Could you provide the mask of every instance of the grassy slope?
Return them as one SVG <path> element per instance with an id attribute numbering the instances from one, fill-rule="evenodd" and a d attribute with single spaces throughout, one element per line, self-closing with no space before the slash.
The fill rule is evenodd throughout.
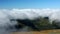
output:
<path id="1" fill-rule="evenodd" d="M 57 30 L 44 30 L 37 32 L 37 31 L 25 32 L 14 32 L 10 34 L 60 34 L 60 29 L 55 29 Z"/>

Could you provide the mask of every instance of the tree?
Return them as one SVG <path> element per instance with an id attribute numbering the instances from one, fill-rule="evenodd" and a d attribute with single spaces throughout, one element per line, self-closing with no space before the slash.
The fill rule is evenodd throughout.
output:
<path id="1" fill-rule="evenodd" d="M 55 19 L 52 23 L 52 24 L 56 29 L 60 29 L 60 21 L 56 20 Z"/>

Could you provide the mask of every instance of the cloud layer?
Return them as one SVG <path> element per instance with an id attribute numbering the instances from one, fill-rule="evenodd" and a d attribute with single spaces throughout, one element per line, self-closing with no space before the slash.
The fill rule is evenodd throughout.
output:
<path id="1" fill-rule="evenodd" d="M 7 9 L 0 9 L 0 25 L 2 21 L 2 23 L 3 23 L 7 22 L 5 23 L 9 22 L 9 20 L 13 18 L 14 19 L 32 19 L 37 18 L 41 16 L 43 17 L 47 16 L 52 20 L 60 20 L 60 9 L 52 9 L 46 8 L 48 9 L 9 9 L 11 10 Z"/>
<path id="2" fill-rule="evenodd" d="M 42 17 L 47 16 L 48 16 L 52 19 L 59 19 L 60 15 L 60 10 L 58 9 L 13 9 L 9 12 L 10 14 L 13 18 L 25 19 L 26 18 L 31 19 L 36 18 L 40 16 L 44 16 Z M 17 16 L 18 16 L 18 17 L 17 18 Z"/>

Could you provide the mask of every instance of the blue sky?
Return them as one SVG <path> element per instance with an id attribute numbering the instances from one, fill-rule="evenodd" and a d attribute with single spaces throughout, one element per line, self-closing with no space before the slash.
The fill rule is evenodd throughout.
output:
<path id="1" fill-rule="evenodd" d="M 17 8 L 22 8 L 20 9 L 25 8 L 60 8 L 60 0 L 0 0 L 0 9 L 4 9 Z"/>

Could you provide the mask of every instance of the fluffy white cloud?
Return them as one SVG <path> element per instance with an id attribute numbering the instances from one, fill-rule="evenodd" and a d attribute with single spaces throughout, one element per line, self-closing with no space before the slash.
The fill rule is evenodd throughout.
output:
<path id="1" fill-rule="evenodd" d="M 31 19 L 36 18 L 40 16 L 48 16 L 53 19 L 59 19 L 60 16 L 57 15 L 60 15 L 60 10 L 58 9 L 12 9 L 9 13 L 13 18 L 17 18 L 22 19 L 28 18 Z"/>
<path id="2" fill-rule="evenodd" d="M 57 19 L 60 20 L 60 10 L 58 9 L 52 9 L 46 8 L 48 9 L 9 9 L 11 10 L 7 9 L 1 9 L 0 12 L 0 18 L 2 19 L 6 18 L 5 19 L 15 18 L 13 19 L 27 19 L 25 18 L 32 19 L 37 18 L 41 16 L 44 16 L 42 17 L 47 16 L 52 20 L 53 20 Z"/>

